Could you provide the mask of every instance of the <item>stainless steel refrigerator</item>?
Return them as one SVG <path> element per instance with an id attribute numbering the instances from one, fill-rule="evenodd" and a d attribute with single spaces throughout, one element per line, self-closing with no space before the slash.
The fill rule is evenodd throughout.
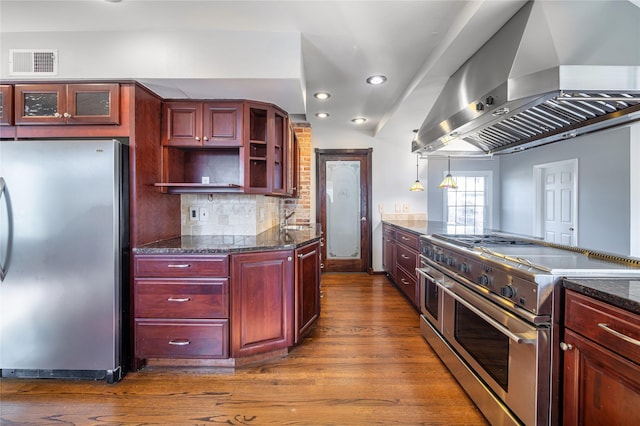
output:
<path id="1" fill-rule="evenodd" d="M 129 257 L 128 220 L 128 145 L 116 140 L 25 140 L 21 141 L 0 141 L 0 369 L 3 377 L 64 378 L 85 378 L 115 382 L 122 378 L 125 347 L 128 339 L 123 333 L 123 320 L 127 315 Z"/>

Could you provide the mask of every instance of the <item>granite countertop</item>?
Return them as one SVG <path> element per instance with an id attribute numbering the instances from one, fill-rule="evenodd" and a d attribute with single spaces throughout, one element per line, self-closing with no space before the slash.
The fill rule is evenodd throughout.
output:
<path id="1" fill-rule="evenodd" d="M 158 241 L 134 248 L 132 253 L 139 254 L 207 254 L 260 251 L 284 249 L 293 249 L 311 242 L 318 240 L 323 236 L 319 225 L 312 224 L 309 228 L 298 230 L 280 230 L 279 227 L 274 227 L 257 235 L 205 235 L 195 236 L 184 235 L 179 237 Z"/>
<path id="2" fill-rule="evenodd" d="M 638 279 L 618 278 L 603 279 L 591 278 L 579 278 L 565 279 L 563 282 L 564 287 L 575 291 L 637 314 L 640 314 L 640 276 Z"/>

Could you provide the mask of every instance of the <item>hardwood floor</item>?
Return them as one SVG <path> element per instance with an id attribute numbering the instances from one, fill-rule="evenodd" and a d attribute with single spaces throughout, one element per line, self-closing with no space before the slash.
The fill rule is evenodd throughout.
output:
<path id="1" fill-rule="evenodd" d="M 126 375 L 122 381 L 114 385 L 89 381 L 6 379 L 0 380 L 0 425 L 42 425 L 122 425 L 200 425 L 222 423 L 232 425 L 295 424 L 306 425 L 370 425 L 374 424 L 485 425 L 486 421 L 420 335 L 417 313 L 385 277 L 362 274 L 334 274 L 322 275 L 323 294 L 321 317 L 314 332 L 285 357 L 235 369 L 149 367 Z"/>

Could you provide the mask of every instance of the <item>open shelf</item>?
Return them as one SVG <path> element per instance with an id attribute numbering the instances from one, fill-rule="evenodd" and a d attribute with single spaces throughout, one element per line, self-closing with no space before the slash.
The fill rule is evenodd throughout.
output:
<path id="1" fill-rule="evenodd" d="M 235 184 L 215 183 L 211 184 L 207 184 L 184 182 L 171 182 L 167 183 L 155 183 L 154 186 L 162 188 L 169 193 L 202 193 L 225 192 L 242 192 L 242 186 Z"/>

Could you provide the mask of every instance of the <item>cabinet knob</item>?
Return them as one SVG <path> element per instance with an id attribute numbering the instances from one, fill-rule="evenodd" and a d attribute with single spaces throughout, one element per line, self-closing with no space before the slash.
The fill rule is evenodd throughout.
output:
<path id="1" fill-rule="evenodd" d="M 564 343 L 566 342 L 561 342 L 560 345 L 561 350 L 565 351 L 569 351 L 573 349 L 573 346 L 570 344 Z"/>
<path id="2" fill-rule="evenodd" d="M 299 258 L 303 258 L 303 254 L 301 253 L 296 256 Z"/>
<path id="3" fill-rule="evenodd" d="M 320 263 L 320 268 L 323 269 L 324 269 L 324 264 L 322 263 Z"/>
<path id="4" fill-rule="evenodd" d="M 288 261 L 292 261 L 293 257 L 292 259 L 292 256 L 288 256 L 287 259 Z"/>
<path id="5" fill-rule="evenodd" d="M 55 114 L 54 112 L 54 117 L 57 118 L 62 118 L 62 115 L 60 113 L 56 112 Z"/>
<path id="6" fill-rule="evenodd" d="M 66 112 L 63 115 L 64 118 L 70 118 L 73 116 L 70 113 Z"/>
<path id="7" fill-rule="evenodd" d="M 195 138 L 196 141 L 201 141 L 201 138 L 197 136 Z"/>
<path id="8" fill-rule="evenodd" d="M 209 139 L 209 138 L 205 136 L 203 139 L 205 140 L 203 141 L 208 141 Z"/>

